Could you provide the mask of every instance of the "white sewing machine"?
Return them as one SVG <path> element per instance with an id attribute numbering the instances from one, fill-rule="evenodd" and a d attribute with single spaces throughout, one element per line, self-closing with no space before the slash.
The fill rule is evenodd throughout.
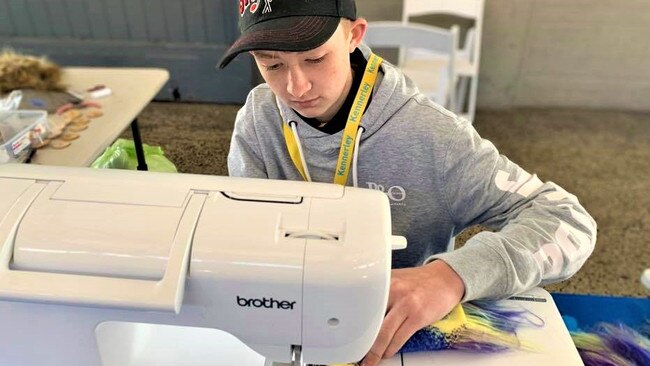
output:
<path id="1" fill-rule="evenodd" d="M 174 359 L 188 356 L 183 347 L 204 342 L 204 353 L 191 355 L 211 365 L 244 365 L 246 360 L 229 358 L 227 342 L 238 343 L 235 337 L 254 350 L 249 357 L 266 357 L 266 363 L 321 364 L 355 361 L 363 357 L 373 343 L 382 321 L 388 297 L 391 249 L 405 247 L 405 239 L 391 236 L 390 205 L 382 193 L 333 185 L 188 175 L 0 164 L 0 365 L 98 365 L 109 366 L 185 364 Z"/>
<path id="2" fill-rule="evenodd" d="M 405 247 L 405 239 L 391 236 L 390 210 L 386 197 L 379 192 L 332 185 L 172 174 L 0 164 L 0 366 L 78 365 L 83 366 L 257 366 L 343 363 L 361 359 L 373 343 L 384 316 L 389 285 L 391 249 Z M 453 351 L 406 354 L 382 361 L 381 366 L 547 364 L 578 365 L 582 363 L 549 293 L 539 288 L 506 301 L 529 309 L 546 323 L 543 328 L 523 329 L 517 336 L 535 351 L 516 350 L 487 355 Z"/>

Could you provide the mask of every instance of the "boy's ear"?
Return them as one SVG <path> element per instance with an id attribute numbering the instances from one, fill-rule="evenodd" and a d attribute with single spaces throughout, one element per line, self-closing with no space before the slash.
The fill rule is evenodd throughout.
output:
<path id="1" fill-rule="evenodd" d="M 368 22 L 363 18 L 359 18 L 350 22 L 349 30 L 350 40 L 349 49 L 349 53 L 352 53 L 359 45 L 362 41 L 365 35 L 367 28 Z"/>

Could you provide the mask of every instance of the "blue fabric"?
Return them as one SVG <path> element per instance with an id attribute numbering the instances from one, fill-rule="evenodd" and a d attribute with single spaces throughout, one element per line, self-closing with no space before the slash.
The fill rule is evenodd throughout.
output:
<path id="1" fill-rule="evenodd" d="M 638 298 L 605 296 L 552 293 L 552 296 L 569 330 L 573 331 L 588 328 L 600 322 L 616 324 L 621 323 L 636 329 L 650 324 L 650 299 L 646 298 Z"/>

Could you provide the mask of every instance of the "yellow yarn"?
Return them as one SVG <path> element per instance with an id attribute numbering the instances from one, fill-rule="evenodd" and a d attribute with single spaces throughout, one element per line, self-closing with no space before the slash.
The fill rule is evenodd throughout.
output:
<path id="1" fill-rule="evenodd" d="M 432 326 L 438 329 L 443 333 L 450 334 L 454 331 L 459 329 L 468 323 L 467 317 L 462 305 L 459 304 L 452 309 L 450 313 L 437 322 L 435 322 Z"/>

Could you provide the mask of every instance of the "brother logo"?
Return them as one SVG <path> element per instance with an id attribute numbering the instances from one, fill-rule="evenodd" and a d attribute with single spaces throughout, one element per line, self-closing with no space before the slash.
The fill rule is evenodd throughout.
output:
<path id="1" fill-rule="evenodd" d="M 296 301 L 291 302 L 289 301 L 279 301 L 272 298 L 267 298 L 265 297 L 261 299 L 253 299 L 255 298 L 248 299 L 238 296 L 237 297 L 237 304 L 241 307 L 245 307 L 266 308 L 289 309 L 293 309 Z"/>

